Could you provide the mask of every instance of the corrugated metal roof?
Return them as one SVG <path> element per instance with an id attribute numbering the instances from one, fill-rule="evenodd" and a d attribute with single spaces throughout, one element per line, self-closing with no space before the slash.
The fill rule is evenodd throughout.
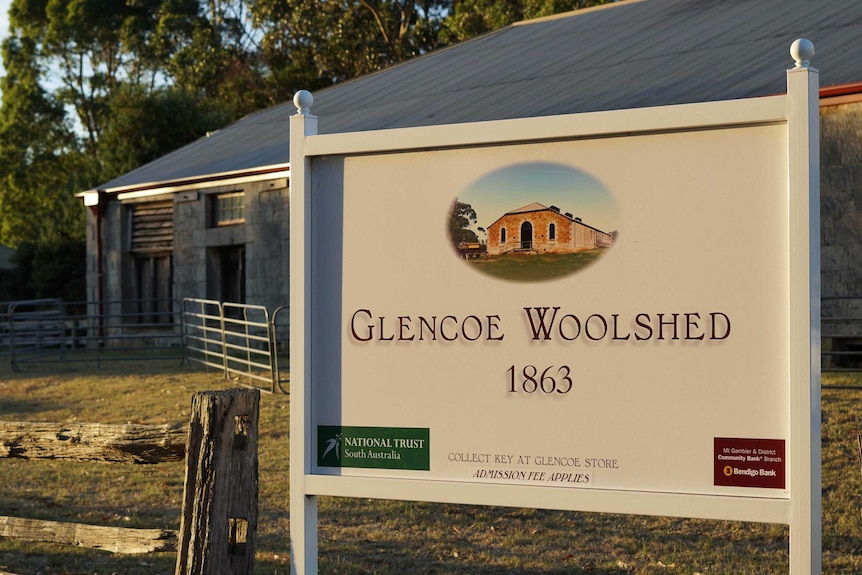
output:
<path id="1" fill-rule="evenodd" d="M 794 39 L 805 36 L 815 44 L 816 54 L 811 64 L 820 70 L 821 87 L 862 82 L 862 2 L 856 0 L 644 0 L 623 2 L 595 9 L 517 24 L 316 93 L 312 112 L 319 117 L 319 133 L 331 133 L 528 117 L 753 97 L 782 93 L 786 90 L 785 70 L 793 65 L 788 49 Z M 289 162 L 289 116 L 296 112 L 291 102 L 252 114 L 217 132 L 100 186 L 102 190 L 131 189 L 225 173 L 253 170 Z"/>

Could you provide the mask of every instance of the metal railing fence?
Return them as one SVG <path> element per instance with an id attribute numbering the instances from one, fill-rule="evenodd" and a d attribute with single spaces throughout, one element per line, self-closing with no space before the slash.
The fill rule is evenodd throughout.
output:
<path id="1" fill-rule="evenodd" d="M 181 317 L 178 303 L 170 299 L 107 301 L 98 303 L 88 302 L 65 302 L 58 299 L 49 298 L 0 303 L 0 352 L 8 354 L 13 371 L 23 371 L 55 363 L 124 361 L 133 358 L 137 360 L 175 360 L 182 363 L 182 330 L 178 328 Z"/>
<path id="2" fill-rule="evenodd" d="M 289 345 L 289 315 L 287 306 L 278 307 L 270 318 L 266 307 L 189 298 L 180 303 L 172 299 L 132 300 L 70 303 L 54 298 L 0 302 L 0 356 L 8 356 L 12 370 L 45 369 L 50 365 L 72 362 L 102 362 L 140 360 L 175 360 L 181 364 L 186 361 L 218 369 L 227 377 L 264 390 L 286 392 Z"/>

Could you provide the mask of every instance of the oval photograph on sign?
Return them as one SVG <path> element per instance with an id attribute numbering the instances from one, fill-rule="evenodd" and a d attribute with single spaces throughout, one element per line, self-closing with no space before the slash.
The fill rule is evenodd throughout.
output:
<path id="1" fill-rule="evenodd" d="M 477 271 L 500 279 L 525 282 L 550 280 L 566 276 L 584 269 L 604 255 L 616 242 L 618 212 L 613 198 L 601 182 L 585 172 L 562 164 L 533 162 L 509 166 L 490 172 L 463 190 L 453 202 L 449 214 L 449 239 L 457 256 Z"/>

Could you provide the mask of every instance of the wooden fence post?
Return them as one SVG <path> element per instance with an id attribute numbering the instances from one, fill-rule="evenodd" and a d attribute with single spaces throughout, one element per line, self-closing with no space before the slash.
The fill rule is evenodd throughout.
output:
<path id="1" fill-rule="evenodd" d="M 175 575 L 251 575 L 254 562 L 258 504 L 258 425 L 260 392 L 256 389 L 231 389 L 196 393 L 193 397 L 186 456 L 186 472 L 182 515 L 178 540 L 178 552 Z"/>

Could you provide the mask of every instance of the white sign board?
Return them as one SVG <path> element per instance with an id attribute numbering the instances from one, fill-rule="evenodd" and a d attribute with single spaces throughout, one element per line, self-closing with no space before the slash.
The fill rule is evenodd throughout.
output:
<path id="1" fill-rule="evenodd" d="M 292 411 L 292 494 L 310 523 L 292 530 L 298 572 L 316 571 L 316 543 L 313 495 L 338 495 L 749 520 L 808 525 L 804 544 L 793 548 L 791 562 L 819 566 L 819 484 L 819 390 L 817 347 L 817 246 L 818 188 L 816 70 L 802 68 L 788 72 L 788 96 L 615 112 L 355 134 L 315 135 L 314 117 L 298 114 L 292 134 Z"/>

